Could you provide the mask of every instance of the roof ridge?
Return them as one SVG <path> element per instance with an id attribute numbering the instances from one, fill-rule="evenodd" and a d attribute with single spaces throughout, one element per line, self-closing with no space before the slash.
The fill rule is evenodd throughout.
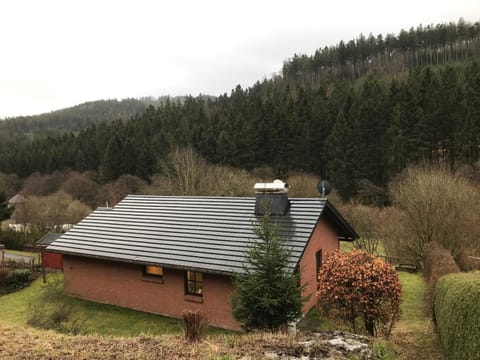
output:
<path id="1" fill-rule="evenodd" d="M 257 199 L 253 196 L 224 196 L 202 195 L 160 195 L 138 194 L 128 194 L 122 201 L 128 198 L 173 198 L 196 199 L 229 199 L 227 200 L 235 199 L 253 200 Z M 315 200 L 328 201 L 328 199 L 324 197 L 289 197 L 289 200 L 309 200 L 313 201 Z"/>

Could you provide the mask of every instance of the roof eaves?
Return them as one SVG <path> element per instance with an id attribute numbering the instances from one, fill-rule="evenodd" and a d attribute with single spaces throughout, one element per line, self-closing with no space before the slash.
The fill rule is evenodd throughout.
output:
<path id="1" fill-rule="evenodd" d="M 348 237 L 339 237 L 340 240 L 347 241 L 354 241 L 354 240 L 359 238 L 358 234 L 355 230 L 338 211 L 327 199 L 326 205 L 325 207 L 327 211 L 330 211 L 333 215 L 350 234 L 352 236 Z"/>
<path id="2" fill-rule="evenodd" d="M 323 212 L 323 208 L 320 214 L 319 214 L 316 222 L 303 249 L 301 255 L 300 255 L 296 264 L 295 268 L 299 267 L 301 260 L 309 244 L 315 230 L 320 220 L 320 218 Z M 301 269 L 300 270 L 301 272 Z"/>
<path id="3" fill-rule="evenodd" d="M 132 260 L 117 258 L 106 256 L 86 254 L 80 254 L 73 252 L 62 250 L 57 250 L 51 249 L 50 252 L 57 253 L 64 255 L 76 256 L 78 257 L 104 260 L 114 262 L 128 263 L 132 264 L 147 265 L 162 266 L 162 267 L 180 270 L 189 270 L 213 274 L 229 276 L 232 276 L 236 273 L 233 271 L 223 271 L 217 270 L 207 267 L 200 267 L 179 265 L 159 263 L 160 262 L 151 262 L 139 260 Z"/>

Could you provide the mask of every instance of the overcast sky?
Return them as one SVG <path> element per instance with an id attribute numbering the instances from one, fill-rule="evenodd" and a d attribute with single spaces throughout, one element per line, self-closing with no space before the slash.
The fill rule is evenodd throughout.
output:
<path id="1" fill-rule="evenodd" d="M 348 40 L 361 34 L 398 33 L 401 28 L 440 22 L 456 21 L 461 17 L 471 21 L 480 21 L 480 0 L 408 0 L 278 1 L 247 0 L 237 1 L 168 1 L 97 1 L 1 0 L 0 5 L 0 118 L 46 112 L 91 100 L 162 95 L 206 94 L 217 95 L 229 91 L 238 84 L 246 87 L 280 70 L 284 60 L 296 53 L 312 54 L 316 48 L 335 44 L 342 40 Z"/>

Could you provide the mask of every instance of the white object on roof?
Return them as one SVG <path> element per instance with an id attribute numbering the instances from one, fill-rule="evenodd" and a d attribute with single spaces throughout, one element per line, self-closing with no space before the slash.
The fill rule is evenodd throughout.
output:
<path id="1" fill-rule="evenodd" d="M 289 185 L 281 180 L 277 179 L 270 183 L 256 183 L 254 186 L 254 190 L 257 192 L 268 192 L 287 193 L 288 191 Z"/>

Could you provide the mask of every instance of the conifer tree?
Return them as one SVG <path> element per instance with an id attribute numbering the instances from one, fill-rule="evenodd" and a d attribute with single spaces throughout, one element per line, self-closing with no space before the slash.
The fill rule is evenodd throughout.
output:
<path id="1" fill-rule="evenodd" d="M 83 171 L 87 170 L 88 166 L 85 156 L 81 149 L 79 149 L 76 154 L 75 161 L 75 169 L 79 171 Z"/>
<path id="2" fill-rule="evenodd" d="M 351 123 L 344 110 L 341 110 L 338 115 L 337 120 L 327 141 L 328 163 L 329 175 L 335 187 L 343 199 L 348 199 L 356 194 L 356 186 L 357 174 L 356 169 L 355 128 L 355 124 Z"/>
<path id="3" fill-rule="evenodd" d="M 278 226 L 272 222 L 268 212 L 254 225 L 254 232 L 258 239 L 254 241 L 247 253 L 242 273 L 238 274 L 235 279 L 235 291 L 232 301 L 232 311 L 235 318 L 242 323 L 246 330 L 257 329 L 275 331 L 298 318 L 301 314 L 303 299 L 301 293 L 303 288 L 300 284 L 299 274 L 293 272 L 289 265 L 290 252 L 278 232 Z"/>
<path id="4" fill-rule="evenodd" d="M 362 145 L 358 147 L 356 151 L 357 157 L 357 166 L 360 179 L 367 179 L 376 184 L 381 184 L 385 182 L 385 172 L 386 164 L 385 153 L 386 145 L 385 136 L 388 125 L 387 120 L 385 96 L 382 88 L 376 78 L 371 76 L 366 79 L 359 96 L 357 120 L 358 124 L 358 130 L 357 139 L 361 139 Z"/>
<path id="5" fill-rule="evenodd" d="M 122 152 L 122 144 L 117 136 L 113 136 L 108 143 L 102 162 L 101 167 L 101 181 L 104 183 L 117 179 L 122 173 L 122 162 L 123 160 L 121 156 Z"/>
<path id="6" fill-rule="evenodd" d="M 457 137 L 461 155 L 464 160 L 471 163 L 479 159 L 480 133 L 480 65 L 476 62 L 474 62 L 468 66 L 465 72 L 465 86 L 464 109 L 465 112 L 458 131 Z"/>
<path id="7" fill-rule="evenodd" d="M 1 222 L 7 219 L 9 219 L 13 211 L 13 206 L 12 208 L 8 208 L 8 205 L 5 193 L 1 192 L 0 193 L 0 225 L 1 223 Z M 1 232 L 1 227 L 0 230 Z"/>

